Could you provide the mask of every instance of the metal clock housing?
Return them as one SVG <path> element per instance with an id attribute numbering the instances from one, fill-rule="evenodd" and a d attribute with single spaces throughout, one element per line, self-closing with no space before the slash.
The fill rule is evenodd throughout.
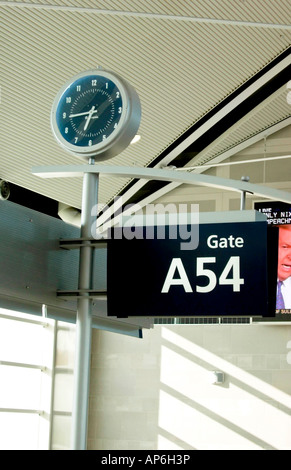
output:
<path id="1" fill-rule="evenodd" d="M 134 88 L 125 80 L 115 73 L 99 69 L 94 69 L 76 75 L 60 89 L 53 103 L 51 114 L 51 125 L 53 133 L 57 141 L 64 149 L 85 160 L 92 158 L 99 161 L 111 158 L 119 154 L 128 146 L 138 130 L 141 117 L 141 107 L 139 98 Z"/>

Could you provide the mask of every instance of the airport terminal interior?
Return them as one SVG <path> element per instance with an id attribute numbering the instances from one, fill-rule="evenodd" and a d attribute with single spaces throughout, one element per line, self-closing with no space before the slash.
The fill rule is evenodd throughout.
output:
<path id="1" fill-rule="evenodd" d="M 14 450 L 189 451 L 198 450 L 291 450 L 291 282 L 291 206 L 291 7 L 290 0 L 59 0 L 0 1 L 0 261 L 0 450 Z M 107 104 L 110 116 L 104 125 L 102 102 Z M 95 203 L 86 191 L 93 180 Z M 114 82 L 119 91 L 107 92 Z"/>

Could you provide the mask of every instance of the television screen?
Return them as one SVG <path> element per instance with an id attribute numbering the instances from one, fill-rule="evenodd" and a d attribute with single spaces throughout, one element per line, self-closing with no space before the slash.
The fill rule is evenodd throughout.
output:
<path id="1" fill-rule="evenodd" d="M 268 240 L 269 244 L 268 248 L 269 252 L 268 260 L 269 282 L 269 290 L 272 301 L 275 296 L 275 311 L 276 315 L 282 315 L 291 314 L 291 205 L 279 202 L 266 202 L 262 203 L 255 203 L 254 208 L 267 216 L 268 228 Z"/>

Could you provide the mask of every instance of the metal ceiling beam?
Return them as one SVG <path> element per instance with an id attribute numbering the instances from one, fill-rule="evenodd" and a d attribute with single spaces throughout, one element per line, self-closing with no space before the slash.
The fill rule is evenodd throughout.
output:
<path id="1" fill-rule="evenodd" d="M 165 155 L 160 163 L 167 164 L 171 162 L 183 152 L 188 149 L 193 150 L 193 144 L 206 135 L 214 134 L 214 127 L 220 136 L 223 122 L 225 122 L 223 132 L 233 126 L 235 122 L 243 118 L 249 112 L 255 108 L 266 99 L 286 82 L 291 70 L 291 48 L 282 55 L 282 60 L 277 61 L 269 68 L 264 71 L 263 70 L 255 77 L 241 87 L 219 104 L 207 115 L 197 123 L 175 142 L 169 150 L 165 151 Z M 206 139 L 209 145 L 210 138 Z M 241 117 L 238 118 L 240 109 Z"/>
<path id="2" fill-rule="evenodd" d="M 150 180 L 176 182 L 180 183 L 211 187 L 238 192 L 244 191 L 262 197 L 269 199 L 283 201 L 281 202 L 291 203 L 291 193 L 260 185 L 251 183 L 208 175 L 191 173 L 185 173 L 167 169 L 144 168 L 104 165 L 59 165 L 61 166 L 33 167 L 31 172 L 37 176 L 44 178 L 57 178 L 82 177 L 86 173 L 97 173 L 101 176 L 112 176 L 130 178 L 140 178 L 146 180 Z"/>
<path id="3" fill-rule="evenodd" d="M 269 136 L 287 126 L 291 124 L 291 117 L 280 122 L 249 138 L 235 146 L 214 157 L 209 164 L 209 166 L 215 166 L 226 159 L 263 139 L 266 135 Z M 139 201 L 138 204 L 142 207 L 152 203 L 166 194 L 172 191 L 181 185 L 183 183 L 176 182 L 172 182 L 153 192 Z M 129 198 L 134 195 L 134 190 L 137 190 L 138 184 L 140 188 L 146 184 L 147 180 L 139 180 L 136 184 L 127 191 L 126 196 Z M 115 217 L 113 214 L 108 215 L 102 214 L 98 221 L 102 224 L 112 215 L 111 225 L 114 225 L 119 219 L 119 215 Z M 114 203 L 115 210 L 119 210 L 122 206 L 122 199 Z M 196 173 L 202 173 L 208 169 L 202 166 L 195 170 Z M 187 170 L 187 166 L 182 169 Z M 254 160 L 250 160 L 251 163 Z"/>
<path id="4" fill-rule="evenodd" d="M 233 128 L 235 122 L 233 119 L 238 116 L 238 109 L 243 107 L 244 111 L 240 119 L 263 102 L 280 87 L 290 72 L 291 64 L 291 48 L 289 48 L 261 71 L 220 103 L 197 123 L 174 142 L 156 159 L 149 165 L 154 168 L 158 168 L 172 164 L 176 166 L 183 166 L 190 163 L 191 158 L 184 162 L 179 157 L 187 152 L 197 150 L 196 147 L 201 140 L 205 141 L 205 145 L 199 144 L 198 156 L 214 141 L 227 130 Z M 174 188 L 174 184 L 169 184 L 167 188 L 163 188 L 159 187 L 150 189 L 146 196 L 138 197 L 143 191 L 148 181 L 140 179 L 138 180 L 132 180 L 119 195 L 122 196 L 124 203 L 137 202 L 143 203 L 143 199 L 155 199 L 155 194 L 160 194 L 161 190 L 167 192 Z M 175 159 L 179 159 L 179 164 L 176 163 Z M 269 132 L 269 129 L 267 129 L 261 132 Z M 113 215 L 108 213 L 108 218 Z M 224 129 L 221 123 L 224 122 Z M 154 197 L 149 197 L 151 193 Z"/>
<path id="5" fill-rule="evenodd" d="M 200 170 L 198 169 L 196 170 L 201 172 L 205 171 L 205 166 L 216 166 L 216 164 L 221 162 L 244 150 L 249 147 L 279 131 L 290 125 L 291 125 L 291 116 L 267 128 L 256 134 L 251 136 L 228 149 L 225 150 L 219 154 L 215 155 L 209 162 L 200 165 Z M 204 151 L 200 152 L 197 156 L 200 159 L 212 146 L 208 146 Z M 188 165 L 190 166 L 195 165 L 194 159 L 191 163 L 191 160 Z M 186 170 L 187 166 L 184 167 Z M 215 141 L 216 145 L 218 143 Z M 225 134 L 222 136 L 225 137 Z"/>

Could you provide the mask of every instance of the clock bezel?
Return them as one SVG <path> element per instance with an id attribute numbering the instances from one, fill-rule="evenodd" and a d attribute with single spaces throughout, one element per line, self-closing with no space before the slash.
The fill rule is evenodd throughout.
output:
<path id="1" fill-rule="evenodd" d="M 114 157 L 126 148 L 136 134 L 140 123 L 141 115 L 141 108 L 139 98 L 134 88 L 125 80 L 115 73 L 100 69 L 91 69 L 75 75 L 62 86 L 58 92 L 54 100 L 51 111 L 51 127 L 55 138 L 62 148 L 87 161 L 92 157 L 99 161 Z M 59 103 L 64 93 L 78 80 L 89 76 L 104 77 L 113 82 L 121 93 L 122 103 L 122 113 L 118 125 L 105 140 L 97 144 L 90 146 L 78 146 L 71 143 L 66 140 L 61 133 L 57 122 L 56 115 Z"/>

